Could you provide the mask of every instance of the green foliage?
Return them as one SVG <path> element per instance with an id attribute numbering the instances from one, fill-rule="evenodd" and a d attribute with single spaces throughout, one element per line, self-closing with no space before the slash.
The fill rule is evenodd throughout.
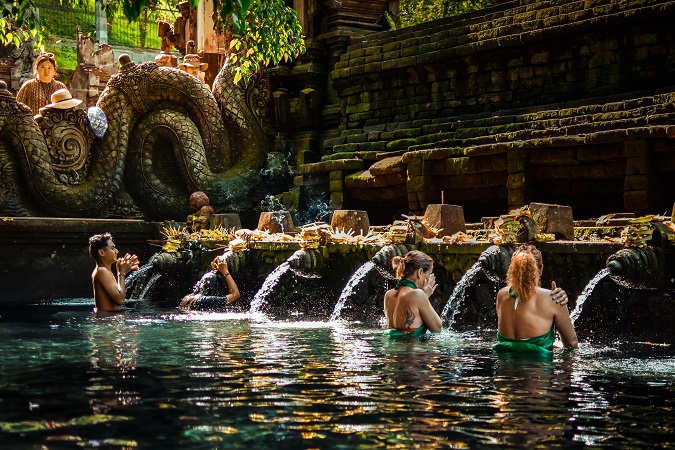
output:
<path id="1" fill-rule="evenodd" d="M 219 17 L 215 17 L 216 30 L 231 37 L 229 48 L 230 55 L 229 62 L 233 68 L 235 84 L 242 80 L 247 83 L 253 75 L 271 64 L 276 65 L 283 61 L 287 62 L 293 58 L 297 57 L 305 51 L 305 46 L 301 28 L 295 10 L 286 6 L 282 0 L 236 0 L 232 1 L 223 1 Z M 230 11 L 223 19 L 223 11 Z"/>
<path id="2" fill-rule="evenodd" d="M 247 83 L 254 74 L 270 64 L 275 64 L 297 57 L 305 51 L 305 46 L 300 25 L 295 10 L 286 6 L 283 0 L 215 0 L 213 18 L 216 31 L 231 38 L 229 46 L 230 55 L 229 62 L 235 75 L 235 82 L 242 80 Z M 159 8 L 175 8 L 178 0 L 107 0 L 106 10 L 109 17 L 122 13 L 130 21 L 137 21 L 145 7 L 154 11 Z M 195 8 L 200 0 L 190 0 L 190 5 Z"/>
<path id="3" fill-rule="evenodd" d="M 7 45 L 12 44 L 18 47 L 32 38 L 38 37 L 39 24 L 39 20 L 33 0 L 10 1 L 0 0 L 0 44 Z"/>
<path id="4" fill-rule="evenodd" d="M 445 17 L 452 16 L 483 8 L 490 4 L 493 0 L 400 0 L 400 27 L 404 27 Z"/>

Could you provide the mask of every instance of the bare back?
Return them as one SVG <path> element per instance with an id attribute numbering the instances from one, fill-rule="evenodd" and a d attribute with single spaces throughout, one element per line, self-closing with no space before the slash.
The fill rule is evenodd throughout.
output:
<path id="1" fill-rule="evenodd" d="M 441 319 L 433 308 L 427 296 L 422 289 L 413 289 L 407 286 L 403 286 L 398 289 L 392 289 L 386 292 L 384 299 L 384 308 L 385 314 L 389 328 L 394 328 L 406 332 L 412 331 L 425 324 L 430 332 L 440 332 L 442 325 Z"/>
<path id="2" fill-rule="evenodd" d="M 577 337 L 566 306 L 555 303 L 552 299 L 550 290 L 538 287 L 534 296 L 528 300 L 519 299 L 517 308 L 513 308 L 517 300 L 509 294 L 509 286 L 498 291 L 496 307 L 498 319 L 498 330 L 500 334 L 513 339 L 525 339 L 540 336 L 549 332 L 552 326 L 555 326 L 559 333 L 565 347 L 577 347 Z"/>

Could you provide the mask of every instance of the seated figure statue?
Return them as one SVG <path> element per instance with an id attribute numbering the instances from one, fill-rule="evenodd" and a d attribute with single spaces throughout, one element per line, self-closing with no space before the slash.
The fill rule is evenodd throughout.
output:
<path id="1" fill-rule="evenodd" d="M 189 232 L 198 232 L 202 229 L 209 229 L 210 218 L 214 211 L 212 207 L 209 204 L 209 198 L 204 192 L 196 191 L 190 197 L 190 205 L 194 212 L 193 214 L 188 215 L 186 223 Z"/>

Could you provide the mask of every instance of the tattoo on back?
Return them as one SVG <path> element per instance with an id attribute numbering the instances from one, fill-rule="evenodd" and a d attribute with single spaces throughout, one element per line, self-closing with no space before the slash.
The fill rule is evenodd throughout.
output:
<path id="1" fill-rule="evenodd" d="M 410 329 L 412 325 L 415 320 L 415 316 L 412 311 L 410 307 L 408 307 L 410 306 L 406 307 L 405 313 L 403 319 L 402 327 L 400 328 L 406 329 Z"/>

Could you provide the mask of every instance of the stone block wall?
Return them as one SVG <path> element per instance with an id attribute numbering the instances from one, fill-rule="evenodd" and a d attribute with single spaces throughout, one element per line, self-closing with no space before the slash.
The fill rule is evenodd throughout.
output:
<path id="1" fill-rule="evenodd" d="M 421 213 L 428 204 L 441 202 L 463 205 L 468 220 L 476 220 L 482 215 L 494 215 L 534 201 L 572 205 L 578 217 L 628 210 L 644 214 L 673 204 L 675 165 L 675 112 L 673 108 L 675 69 L 675 2 L 647 0 L 499 1 L 487 9 L 398 30 L 354 38 L 330 74 L 344 118 L 336 136 L 323 141 L 324 161 L 360 159 L 365 167 L 343 172 L 347 180 L 362 179 L 373 162 L 399 154 L 407 167 L 406 190 L 409 212 Z M 375 179 L 364 189 L 331 177 L 331 207 L 357 207 L 353 199 L 376 198 L 387 185 Z M 378 206 L 393 207 L 385 195 Z M 301 165 L 299 174 L 309 169 Z"/>
<path id="2" fill-rule="evenodd" d="M 675 3 L 662 1 L 552 0 L 532 2 L 501 2 L 492 10 L 426 23 L 409 28 L 366 36 L 350 46 L 334 67 L 331 77 L 343 105 L 350 129 L 377 125 L 499 111 L 554 104 L 669 86 L 675 72 L 675 43 L 672 23 L 675 16 Z M 397 139 L 416 139 L 419 135 L 411 132 Z M 404 141 L 394 146 L 402 147 L 408 142 Z"/>

